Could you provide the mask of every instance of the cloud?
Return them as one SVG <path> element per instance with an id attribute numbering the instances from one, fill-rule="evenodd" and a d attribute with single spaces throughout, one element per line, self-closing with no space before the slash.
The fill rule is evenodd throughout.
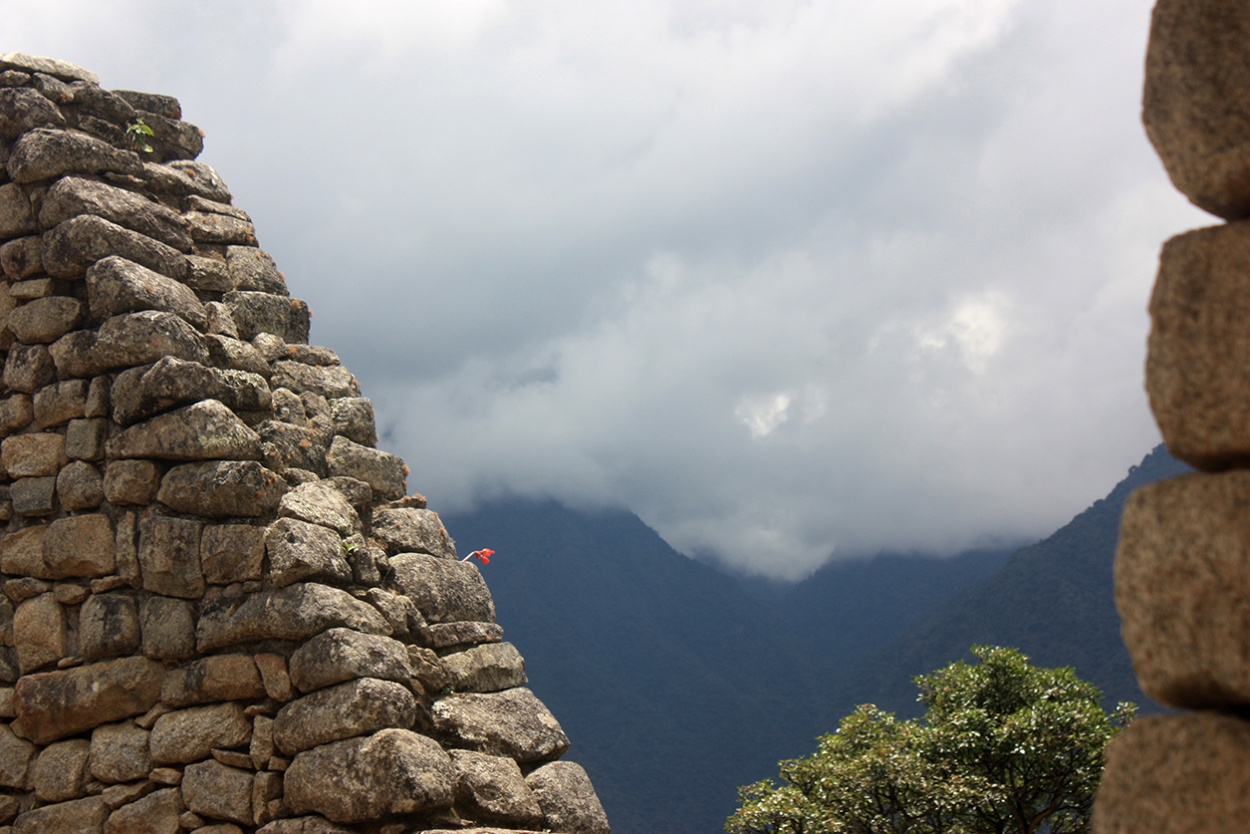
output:
<path id="1" fill-rule="evenodd" d="M 257 224 L 260 240 L 315 312 L 313 338 L 338 350 L 377 405 L 386 443 L 412 465 L 410 485 L 447 511 L 490 496 L 525 494 L 632 508 L 680 549 L 748 571 L 797 578 L 828 559 L 888 548 L 946 553 L 977 542 L 1043 535 L 1101 495 L 1158 440 L 1141 391 L 1146 302 L 1159 245 L 1169 234 L 1204 221 L 1171 190 L 1137 123 L 1148 8 L 1127 0 L 899 0 L 834 4 L 713 0 L 583 3 L 470 0 L 342 5 L 323 2 L 188 4 L 131 2 L 106 15 L 97 3 L 0 3 L 12 47 L 72 59 L 100 73 L 105 85 L 172 92 L 209 135 L 203 159 L 218 168 Z"/>

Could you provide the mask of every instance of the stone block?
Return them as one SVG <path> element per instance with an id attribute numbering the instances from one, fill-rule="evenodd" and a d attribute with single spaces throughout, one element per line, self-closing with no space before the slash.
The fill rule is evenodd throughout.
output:
<path id="1" fill-rule="evenodd" d="M 37 236 L 30 236 L 9 241 L 0 246 L 0 268 L 10 280 L 20 280 L 40 274 L 43 270 L 43 250 L 41 238 Z"/>
<path id="2" fill-rule="evenodd" d="M 149 746 L 153 763 L 159 765 L 188 763 L 209 758 L 213 748 L 231 749 L 246 746 L 250 740 L 252 722 L 244 713 L 244 708 L 238 703 L 224 703 L 178 710 L 161 715 L 152 727 Z"/>
<path id="3" fill-rule="evenodd" d="M 143 654 L 153 659 L 167 661 L 184 660 L 194 655 L 196 650 L 195 625 L 195 606 L 188 601 L 161 597 L 150 597 L 142 602 L 140 612 Z"/>
<path id="4" fill-rule="evenodd" d="M 204 657 L 194 661 L 179 669 L 172 670 L 167 674 L 162 691 L 162 702 L 174 707 L 184 707 L 219 701 L 246 701 L 265 697 L 266 692 L 256 663 L 251 654 L 222 654 Z"/>
<path id="5" fill-rule="evenodd" d="M 87 514 L 57 519 L 48 525 L 44 538 L 44 560 L 54 578 L 107 576 L 116 570 L 116 541 L 111 523 L 108 517 L 102 514 Z"/>
<path id="6" fill-rule="evenodd" d="M 510 643 L 493 643 L 476 646 L 466 650 L 446 655 L 441 659 L 448 678 L 448 685 L 456 692 L 496 692 L 524 685 L 527 681 L 523 659 L 518 650 Z"/>
<path id="7" fill-rule="evenodd" d="M 103 828 L 103 834 L 181 834 L 180 818 L 185 808 L 179 788 L 167 788 L 149 794 L 112 812 Z M 201 833 L 207 829 L 200 828 Z"/>
<path id="8" fill-rule="evenodd" d="M 1199 468 L 1218 469 L 1250 462 L 1250 385 L 1237 368 L 1250 360 L 1250 338 L 1242 324 L 1250 312 L 1250 221 L 1191 231 L 1170 239 L 1163 248 L 1158 276 L 1150 303 L 1152 325 L 1146 370 L 1146 384 L 1151 407 L 1171 454 Z"/>
<path id="9" fill-rule="evenodd" d="M 203 330 L 207 323 L 207 315 L 203 305 L 192 290 L 179 281 L 116 255 L 100 259 L 86 271 L 88 301 L 93 318 L 99 322 L 119 314 L 149 310 L 169 312 L 178 316 L 199 330 Z"/>
<path id="10" fill-rule="evenodd" d="M 455 773 L 447 753 L 432 739 L 403 729 L 386 729 L 368 737 L 336 742 L 306 751 L 295 757 L 285 775 L 286 799 L 292 814 L 317 813 L 336 823 L 350 823 L 380 820 L 391 815 L 415 813 L 449 807 L 454 799 Z"/>
<path id="11" fill-rule="evenodd" d="M 192 239 L 198 244 L 215 244 L 224 245 L 237 244 L 256 246 L 255 228 L 249 220 L 211 212 L 189 211 L 182 214 Z"/>
<path id="12" fill-rule="evenodd" d="M 5 362 L 2 381 L 11 389 L 27 394 L 32 394 L 55 379 L 57 371 L 50 349 L 43 345 L 13 345 L 8 351 Z"/>
<path id="13" fill-rule="evenodd" d="M 260 292 L 283 296 L 288 295 L 285 279 L 278 270 L 272 257 L 267 253 L 257 248 L 248 246 L 227 246 L 226 251 L 226 261 L 233 286 L 231 289 Z"/>
<path id="14" fill-rule="evenodd" d="M 510 757 L 522 764 L 556 759 L 568 749 L 569 740 L 552 714 L 529 689 L 522 687 L 496 693 L 456 693 L 437 699 L 430 709 L 436 732 L 457 736 L 462 746 L 485 753 Z"/>
<path id="15" fill-rule="evenodd" d="M 201 542 L 201 563 L 207 583 L 220 585 L 261 579 L 265 549 L 265 528 L 248 525 L 230 524 L 219 524 L 205 526 Z"/>
<path id="16" fill-rule="evenodd" d="M 297 486 L 282 498 L 279 508 L 279 515 L 327 527 L 346 537 L 361 531 L 361 522 L 358 513 L 338 489 L 324 482 L 310 482 Z"/>
<path id="17" fill-rule="evenodd" d="M 166 356 L 171 356 L 189 361 L 204 362 L 208 357 L 208 351 L 203 337 L 190 325 L 174 314 L 162 311 L 144 311 L 116 316 L 105 321 L 98 330 L 75 331 L 60 338 L 48 348 L 58 372 L 64 377 L 90 377 L 112 370 L 152 363 Z"/>
<path id="18" fill-rule="evenodd" d="M 1137 720 L 1109 743 L 1107 762 L 1094 806 L 1092 834 L 1135 834 L 1148 831 L 1154 834 L 1223 834 L 1244 829 L 1250 810 L 1250 724 L 1241 719 L 1213 713 L 1196 713 L 1187 715 L 1149 716 Z"/>
<path id="19" fill-rule="evenodd" d="M 6 436 L 14 433 L 28 426 L 33 419 L 32 399 L 29 395 L 20 393 L 12 395 L 0 400 L 0 436 Z"/>
<path id="20" fill-rule="evenodd" d="M 110 422 L 102 418 L 71 419 L 66 429 L 66 456 L 73 460 L 82 460 L 99 461 L 104 458 L 107 438 L 110 430 Z"/>
<path id="21" fill-rule="evenodd" d="M 55 498 L 56 477 L 51 476 L 18 479 L 10 485 L 10 496 L 13 512 L 19 515 L 31 517 L 39 517 L 51 515 L 57 508 Z"/>
<path id="22" fill-rule="evenodd" d="M 269 560 L 271 579 L 278 588 L 310 579 L 350 582 L 353 575 L 342 548 L 342 540 L 336 532 L 325 527 L 289 518 L 281 518 L 271 525 L 266 536 L 266 549 Z"/>
<path id="23" fill-rule="evenodd" d="M 0 463 L 11 478 L 54 476 L 66 461 L 64 436 L 56 433 L 34 433 L 11 436 L 0 442 Z"/>
<path id="24" fill-rule="evenodd" d="M 384 546 L 389 556 L 404 553 L 422 553 L 449 559 L 456 559 L 456 546 L 436 512 L 426 509 L 404 508 L 377 509 L 373 514 L 371 536 Z"/>
<path id="25" fill-rule="evenodd" d="M 38 225 L 29 199 L 21 186 L 15 183 L 0 184 L 0 239 L 15 238 L 38 231 Z"/>
<path id="26" fill-rule="evenodd" d="M 1243 93 L 1250 84 L 1250 56 L 1242 46 L 1250 36 L 1250 8 L 1217 0 L 1161 0 L 1154 5 L 1147 58 L 1142 118 L 1148 135 L 1175 186 L 1197 206 L 1228 220 L 1250 215 L 1250 105 Z"/>
<path id="27" fill-rule="evenodd" d="M 146 712 L 157 703 L 164 674 L 162 665 L 145 658 L 133 657 L 105 661 L 65 670 L 23 675 L 16 684 L 14 701 L 18 717 L 30 739 L 38 744 L 45 744 Z"/>
<path id="28" fill-rule="evenodd" d="M 107 783 L 123 783 L 145 779 L 153 767 L 149 751 L 149 731 L 139 727 L 130 721 L 96 727 L 91 734 L 88 770 L 92 778 Z"/>
<path id="29" fill-rule="evenodd" d="M 68 648 L 68 628 L 64 609 L 51 593 L 39 595 L 24 601 L 16 608 L 13 621 L 14 641 L 17 645 L 17 652 L 20 670 L 24 674 L 55 663 L 66 656 Z"/>
<path id="30" fill-rule="evenodd" d="M 250 826 L 253 822 L 251 799 L 253 790 L 253 775 L 247 771 L 226 766 L 213 760 L 190 765 L 185 769 L 181 789 L 186 805 L 192 812 L 208 818 L 229 820 Z"/>
<path id="31" fill-rule="evenodd" d="M 140 531 L 138 555 L 144 589 L 168 596 L 193 599 L 202 597 L 206 589 L 199 556 L 202 523 L 188 519 L 148 515 L 140 523 Z"/>
<path id="32" fill-rule="evenodd" d="M 235 290 L 234 278 L 225 262 L 216 258 L 187 255 L 188 270 L 185 281 L 191 288 L 202 291 L 223 293 Z"/>
<path id="33" fill-rule="evenodd" d="M 1165 705 L 1180 707 L 1231 707 L 1250 704 L 1250 669 L 1244 659 L 1250 655 L 1250 611 L 1244 603 L 1250 595 L 1250 470 L 1236 470 L 1217 474 L 1191 474 L 1145 486 L 1133 494 L 1125 506 L 1115 567 L 1116 601 L 1122 617 L 1122 633 L 1144 692 Z"/>
<path id="34" fill-rule="evenodd" d="M 476 822 L 495 823 L 537 829 L 543 821 L 543 811 L 515 761 L 509 758 L 494 756 L 466 750 L 450 750 L 449 754 L 457 773 L 456 800 L 463 813 Z"/>
<path id="35" fill-rule="evenodd" d="M 157 240 L 181 252 L 191 252 L 192 240 L 186 229 L 186 223 L 177 213 L 136 193 L 100 182 L 68 176 L 54 183 L 46 192 L 39 211 L 39 221 L 44 229 L 50 229 L 73 217 L 84 214 L 96 215 L 123 227 Z"/>
<path id="36" fill-rule="evenodd" d="M 111 810 L 101 797 L 94 796 L 43 806 L 20 814 L 14 821 L 13 834 L 48 834 L 52 832 L 67 834 L 91 834 L 102 830 Z"/>
<path id="37" fill-rule="evenodd" d="M 210 399 L 220 401 L 234 411 L 265 411 L 270 407 L 271 397 L 265 378 L 258 374 L 228 369 L 219 369 L 166 356 L 150 366 L 131 369 L 118 375 L 112 387 L 113 419 L 124 426 L 179 406 L 191 404 Z"/>
<path id="38" fill-rule="evenodd" d="M 89 510 L 98 508 L 104 499 L 103 479 L 94 465 L 83 461 L 73 461 L 61 470 L 56 479 L 56 491 L 65 510 L 73 512 Z"/>
<path id="39" fill-rule="evenodd" d="M 553 762 L 534 770 L 525 779 L 542 809 L 543 815 L 542 829 L 577 834 L 610 834 L 610 827 L 604 810 L 584 769 L 578 764 L 571 762 Z"/>
<path id="40" fill-rule="evenodd" d="M 105 470 L 104 481 L 104 490 L 107 500 L 113 504 L 147 505 L 156 497 L 162 473 L 158 465 L 149 460 L 119 460 L 109 462 Z"/>
<path id="41" fill-rule="evenodd" d="M 39 428 L 44 429 L 64 424 L 75 418 L 84 418 L 88 383 L 84 380 L 72 380 L 61 383 L 55 383 L 44 387 L 35 392 L 33 399 L 33 417 Z"/>
<path id="42" fill-rule="evenodd" d="M 174 248 L 97 216 L 88 214 L 74 217 L 61 223 L 41 236 L 43 265 L 48 274 L 56 278 L 75 279 L 84 276 L 88 268 L 101 259 L 111 256 L 119 256 L 168 277 L 180 279 L 187 275 L 188 269 L 185 256 Z"/>
<path id="43" fill-rule="evenodd" d="M 274 387 L 283 387 L 299 393 L 314 392 L 328 399 L 344 397 L 358 398 L 360 394 L 359 382 L 344 366 L 316 366 L 290 361 L 278 361 L 273 364 L 271 383 Z"/>
<path id="44" fill-rule="evenodd" d="M 311 316 L 307 304 L 302 300 L 283 295 L 269 293 L 245 291 L 235 291 L 224 294 L 223 301 L 230 311 L 240 338 L 245 341 L 250 341 L 260 333 L 270 333 L 289 343 L 307 343 Z"/>
<path id="45" fill-rule="evenodd" d="M 23 789 L 27 787 L 27 779 L 31 764 L 37 754 L 37 748 L 30 741 L 17 737 L 6 722 L 0 725 L 0 787 L 16 789 Z"/>
<path id="46" fill-rule="evenodd" d="M 77 327 L 85 320 L 86 307 L 76 299 L 64 296 L 50 296 L 29 301 L 16 307 L 9 315 L 7 320 L 9 329 L 17 340 L 25 344 L 50 344 Z"/>
<path id="47" fill-rule="evenodd" d="M 266 421 L 255 427 L 262 440 L 263 460 L 270 469 L 284 473 L 291 468 L 307 471 L 323 477 L 328 471 L 326 459 L 327 448 L 331 438 L 327 427 L 293 425 L 277 421 Z"/>
<path id="48" fill-rule="evenodd" d="M 369 447 L 376 447 L 377 439 L 374 408 L 371 401 L 363 397 L 344 397 L 332 401 L 331 406 L 335 434 L 343 436 L 358 444 Z"/>
<path id="49" fill-rule="evenodd" d="M 403 643 L 380 634 L 367 634 L 347 628 L 332 628 L 309 640 L 292 653 L 289 666 L 292 683 L 302 692 L 309 692 L 358 678 L 369 677 L 406 684 L 411 676 L 407 647 Z"/>
<path id="50" fill-rule="evenodd" d="M 0 139 L 15 140 L 24 133 L 39 127 L 55 127 L 64 125 L 65 119 L 57 107 L 36 90 L 26 87 L 0 89 Z"/>
<path id="51" fill-rule="evenodd" d="M 79 649 L 82 656 L 89 661 L 133 654 L 140 647 L 142 639 L 137 604 L 131 596 L 123 593 L 104 593 L 90 596 L 82 605 L 79 614 Z"/>
<path id="52" fill-rule="evenodd" d="M 20 530 L 0 537 L 0 572 L 7 574 L 44 579 L 54 578 L 43 559 L 43 541 L 47 527 L 41 524 L 24 528 Z"/>
<path id="53" fill-rule="evenodd" d="M 408 468 L 401 458 L 383 451 L 360 445 L 340 436 L 336 436 L 327 455 L 328 468 L 331 476 L 348 476 L 368 483 L 376 495 L 383 500 L 397 500 L 405 495 Z"/>
<path id="54" fill-rule="evenodd" d="M 82 132 L 47 128 L 36 128 L 23 135 L 14 143 L 6 167 L 13 182 L 26 183 L 51 179 L 70 174 L 99 174 L 104 172 L 133 175 L 143 171 L 138 155 L 132 151 L 119 149 L 106 142 Z"/>
<path id="55" fill-rule="evenodd" d="M 43 802 L 60 802 L 80 798 L 86 795 L 87 766 L 91 744 L 83 738 L 52 743 L 40 752 L 33 765 L 32 782 L 36 796 Z"/>
<path id="56" fill-rule="evenodd" d="M 286 704 L 277 714 L 273 728 L 275 745 L 284 754 L 290 756 L 320 745 L 369 734 L 390 727 L 411 728 L 416 716 L 416 701 L 408 687 L 398 683 L 370 678 L 361 678 L 319 690 Z"/>
<path id="57" fill-rule="evenodd" d="M 255 663 L 260 672 L 265 693 L 270 699 L 277 703 L 287 703 L 295 697 L 295 692 L 290 679 L 287 661 L 282 655 L 274 653 L 262 653 L 254 656 Z"/>
<path id="58" fill-rule="evenodd" d="M 426 619 L 433 623 L 466 621 L 495 622 L 495 609 L 489 590 L 479 570 L 471 564 L 424 554 L 408 553 L 392 557 L 389 561 L 396 586 L 412 599 Z"/>
<path id="59" fill-rule="evenodd" d="M 422 632 L 429 646 L 436 649 L 445 649 L 459 646 L 501 642 L 503 635 L 503 628 L 496 623 L 478 622 L 449 622 L 428 625 Z"/>
<path id="60" fill-rule="evenodd" d="M 229 408 L 217 400 L 208 399 L 152 418 L 145 422 L 132 426 L 106 443 L 106 454 L 110 459 L 125 458 L 148 458 L 178 461 L 213 460 L 255 460 L 260 458 L 260 437 L 243 423 Z"/>
<path id="61" fill-rule="evenodd" d="M 390 629 L 375 609 L 344 591 L 313 583 L 298 583 L 284 588 L 268 590 L 238 598 L 221 598 L 205 603 L 197 627 L 197 647 L 200 652 L 208 652 L 234 645 L 255 643 L 271 640 L 303 641 L 330 628 L 345 627 L 371 634 L 386 634 Z"/>
<path id="62" fill-rule="evenodd" d="M 157 497 L 160 502 L 177 511 L 195 514 L 211 518 L 263 516 L 276 511 L 282 496 L 286 491 L 286 483 L 280 476 L 255 461 L 212 461 L 185 464 L 172 468 L 164 477 Z"/>

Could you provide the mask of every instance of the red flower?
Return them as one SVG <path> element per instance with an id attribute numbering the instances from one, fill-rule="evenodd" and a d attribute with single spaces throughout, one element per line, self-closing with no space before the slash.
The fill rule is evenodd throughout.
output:
<path id="1" fill-rule="evenodd" d="M 488 564 L 490 560 L 490 557 L 494 555 L 495 551 L 487 548 L 483 548 L 472 552 L 459 561 L 465 562 L 469 561 L 476 556 L 483 564 Z"/>

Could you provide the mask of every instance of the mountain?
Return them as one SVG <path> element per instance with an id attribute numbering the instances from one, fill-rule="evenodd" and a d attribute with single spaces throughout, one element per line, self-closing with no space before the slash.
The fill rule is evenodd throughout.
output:
<path id="1" fill-rule="evenodd" d="M 1045 540 L 1019 550 L 998 573 L 941 603 L 872 656 L 834 691 L 825 719 L 830 725 L 860 702 L 869 702 L 910 717 L 919 711 L 912 678 L 969 655 L 968 648 L 977 643 L 1018 647 L 1038 666 L 1072 666 L 1079 675 L 1102 688 L 1107 706 L 1126 699 L 1150 709 L 1133 673 L 1130 659 L 1120 637 L 1119 619 L 1115 609 L 1112 571 L 1122 509 L 1129 495 L 1140 486 L 1190 471 L 1189 467 L 1171 457 L 1160 444 L 1110 492 Z"/>
<path id="2" fill-rule="evenodd" d="M 802 585 L 766 593 L 750 593 L 740 582 L 675 551 L 637 517 L 622 511 L 581 512 L 550 502 L 516 500 L 491 503 L 470 514 L 447 514 L 444 521 L 463 552 L 488 546 L 498 553 L 484 569 L 508 640 L 525 655 L 531 687 L 559 718 L 607 809 L 615 834 L 661 831 L 713 834 L 736 806 L 736 788 L 775 772 L 777 760 L 807 752 L 816 735 L 829 729 L 824 719 L 830 687 L 864 654 L 876 648 L 939 601 L 989 574 L 1007 559 L 1007 553 L 976 553 L 946 560 L 896 555 L 828 565 Z"/>

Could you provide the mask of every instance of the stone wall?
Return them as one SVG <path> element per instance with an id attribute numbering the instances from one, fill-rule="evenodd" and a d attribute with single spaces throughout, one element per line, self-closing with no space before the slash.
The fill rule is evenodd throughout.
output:
<path id="1" fill-rule="evenodd" d="M 1094 828 L 1097 833 L 1218 834 L 1250 830 L 1250 575 L 1250 4 L 1225 0 L 1160 0 L 1154 10 L 1147 60 L 1143 118 L 1147 132 L 1175 185 L 1196 205 L 1229 222 L 1175 236 L 1164 245 L 1150 308 L 1152 323 L 1146 371 L 1149 402 L 1171 453 L 1201 471 L 1143 488 L 1133 495 L 1124 512 L 1116 569 L 1116 592 L 1126 640 L 1143 690 L 1155 700 L 1180 712 L 1138 720 L 1113 742 L 1095 808 Z"/>
<path id="2" fill-rule="evenodd" d="M 101 89 L 94 74 L 59 60 L 0 54 L 0 296 L 0 524 L 0 828 L 1 833 L 176 834 L 484 831 L 608 832 L 607 820 L 583 769 L 559 758 L 570 744 L 556 720 L 528 689 L 520 653 L 502 638 L 490 594 L 476 566 L 458 560 L 453 541 L 420 496 L 406 496 L 404 461 L 376 448 L 373 408 L 332 350 L 308 344 L 309 311 L 258 244 L 252 224 L 215 171 L 198 160 L 203 138 L 170 96 Z M 137 118 L 152 129 L 148 150 L 127 133 Z"/>

